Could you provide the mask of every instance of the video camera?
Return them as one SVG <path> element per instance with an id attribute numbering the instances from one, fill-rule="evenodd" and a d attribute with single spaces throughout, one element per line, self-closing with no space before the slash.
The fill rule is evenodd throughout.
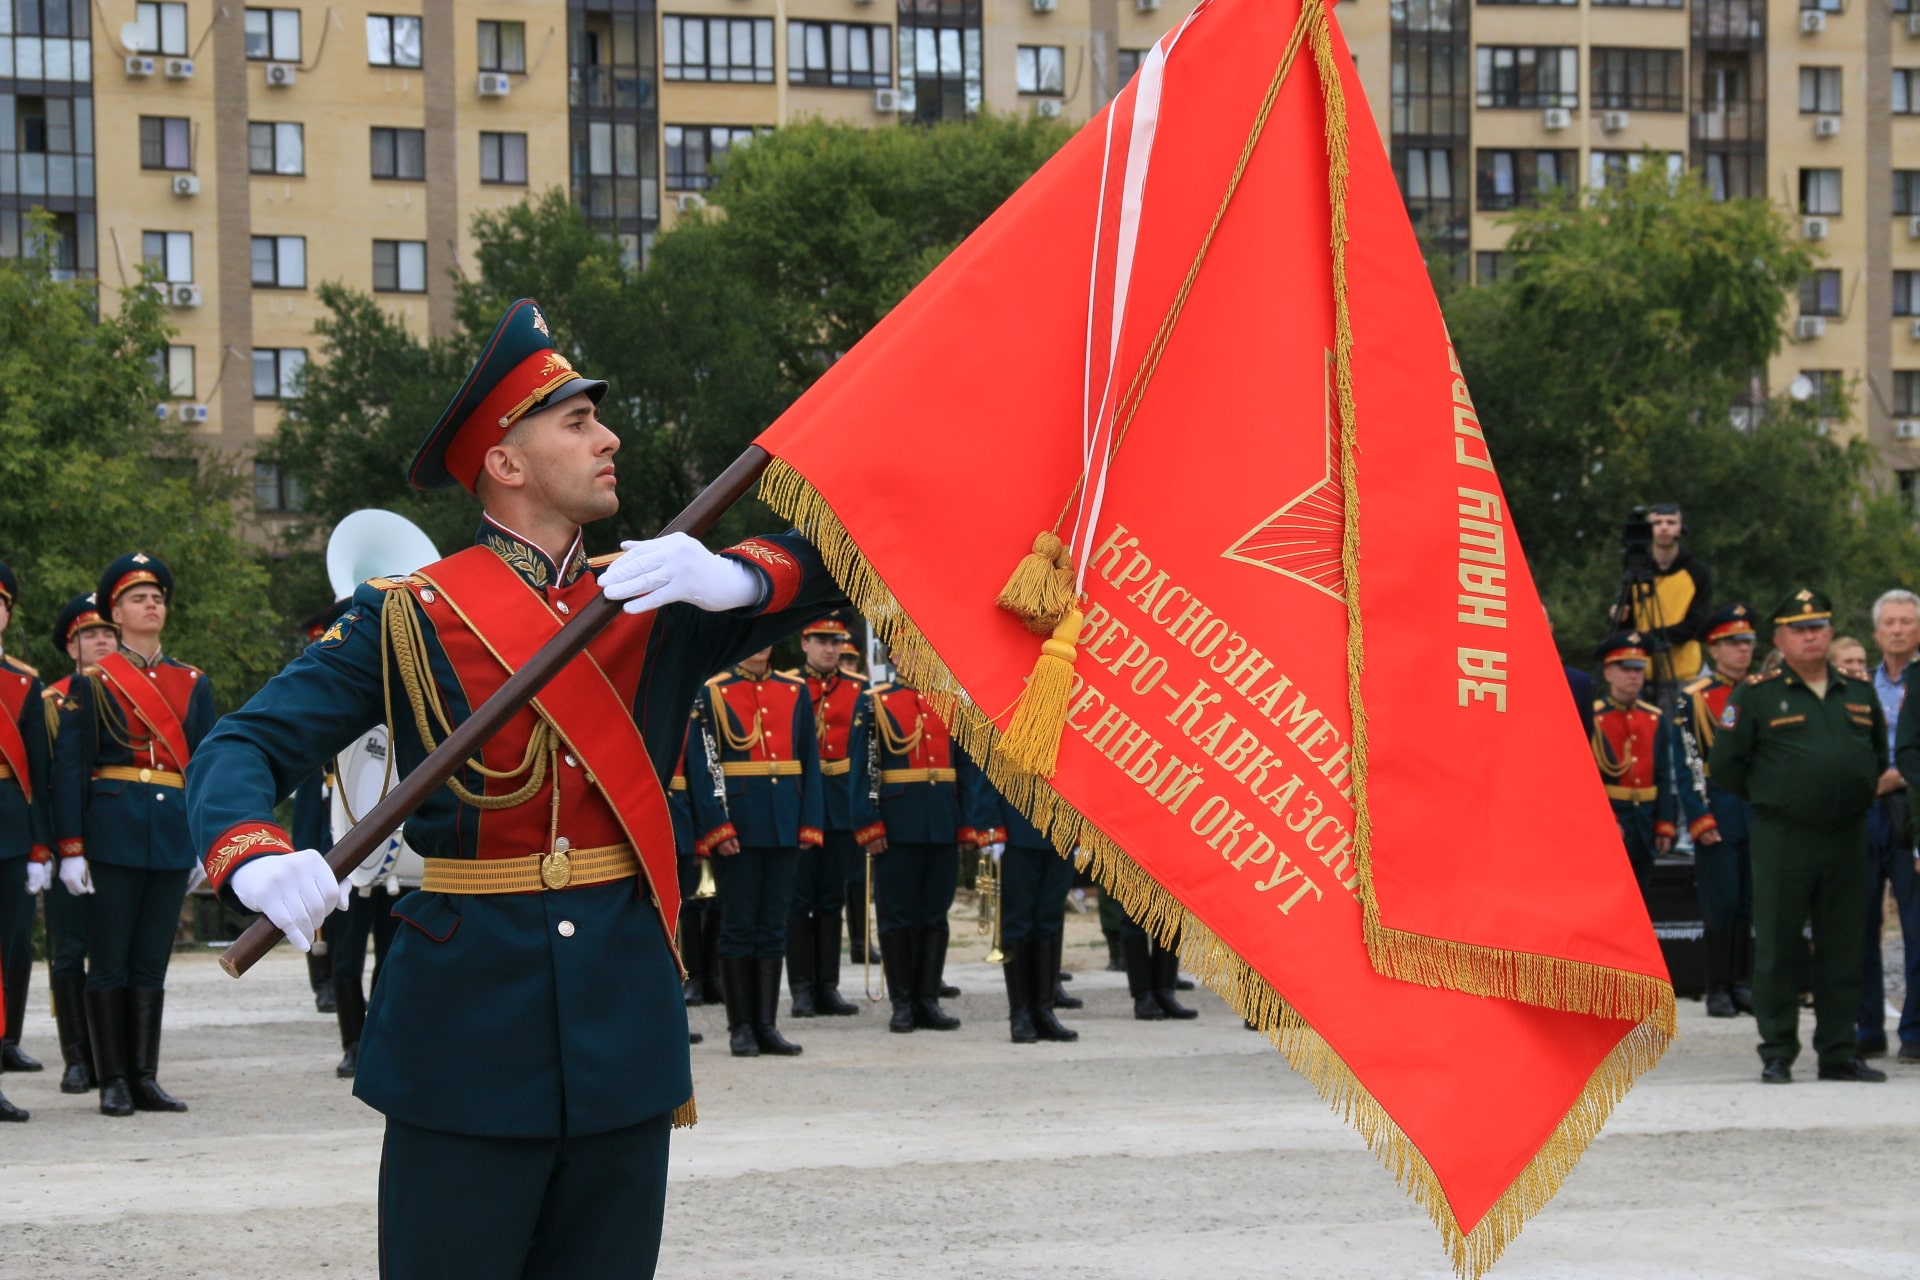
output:
<path id="1" fill-rule="evenodd" d="M 1649 517 L 1649 507 L 1635 506 L 1622 526 L 1620 536 L 1620 550 L 1624 573 L 1629 583 L 1650 580 L 1655 574 L 1657 567 L 1652 554 L 1653 532 Z"/>

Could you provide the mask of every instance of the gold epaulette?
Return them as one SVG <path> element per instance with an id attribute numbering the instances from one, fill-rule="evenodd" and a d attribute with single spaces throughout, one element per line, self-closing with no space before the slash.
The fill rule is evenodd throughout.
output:
<path id="1" fill-rule="evenodd" d="M 1636 700 L 1636 709 L 1647 711 L 1657 715 L 1661 714 L 1660 709 L 1657 705 L 1643 700 Z"/>
<path id="2" fill-rule="evenodd" d="M 855 671 L 848 671 L 842 670 L 839 674 L 840 678 L 864 684 L 870 682 L 870 677 L 862 673 Z"/>
<path id="3" fill-rule="evenodd" d="M 63 692 L 52 685 L 48 685 L 43 690 L 41 695 L 44 700 L 57 700 L 63 698 Z"/>
<path id="4" fill-rule="evenodd" d="M 794 684 L 804 686 L 808 683 L 804 678 L 793 672 L 776 672 L 772 674 L 772 678 Z"/>
<path id="5" fill-rule="evenodd" d="M 718 688 L 731 681 L 735 678 L 731 670 L 717 674 L 705 681 L 705 686 L 709 688 Z"/>
<path id="6" fill-rule="evenodd" d="M 39 673 L 36 668 L 12 655 L 7 655 L 1 660 L 8 665 L 27 675 L 38 678 Z"/>
<path id="7" fill-rule="evenodd" d="M 374 577 L 367 580 L 363 585 L 371 586 L 383 592 L 389 592 L 405 589 L 409 584 L 409 578 Z"/>
<path id="8" fill-rule="evenodd" d="M 888 681 L 872 685 L 868 692 L 874 695 L 878 695 L 887 692 L 891 692 L 895 687 L 892 681 Z"/>
<path id="9" fill-rule="evenodd" d="M 94 664 L 81 669 L 78 673 L 80 677 L 91 679 L 98 678 L 101 674 L 101 670 L 97 664 Z"/>
<path id="10" fill-rule="evenodd" d="M 1714 680 L 1714 675 L 1709 671 L 1703 671 L 1692 680 L 1682 686 L 1682 692 L 1693 694 L 1710 687 Z"/>
<path id="11" fill-rule="evenodd" d="M 1608 709 L 1611 704 L 1610 699 L 1602 697 L 1594 699 L 1592 709 L 1595 712 L 1603 712 Z"/>

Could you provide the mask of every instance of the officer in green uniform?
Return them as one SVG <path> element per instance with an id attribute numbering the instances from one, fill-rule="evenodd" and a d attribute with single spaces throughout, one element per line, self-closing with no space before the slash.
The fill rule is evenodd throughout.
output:
<path id="1" fill-rule="evenodd" d="M 1784 665 L 1735 689 L 1727 701 L 1710 754 L 1710 772 L 1720 787 L 1750 802 L 1755 936 L 1754 1008 L 1759 1027 L 1764 1083 L 1788 1083 L 1799 1048 L 1797 994 L 1793 966 L 1804 921 L 1813 920 L 1815 1043 L 1821 1079 L 1879 1082 L 1887 1076 L 1859 1059 L 1852 1028 L 1860 991 L 1862 933 L 1858 922 L 1868 853 L 1865 817 L 1888 762 L 1884 716 L 1871 683 L 1843 676 L 1826 661 L 1832 637 L 1830 600 L 1818 591 L 1801 587 L 1772 610 L 1773 643 L 1784 654 Z"/>

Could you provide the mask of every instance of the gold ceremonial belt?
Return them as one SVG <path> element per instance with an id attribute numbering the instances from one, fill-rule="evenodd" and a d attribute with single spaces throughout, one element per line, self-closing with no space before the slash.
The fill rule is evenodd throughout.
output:
<path id="1" fill-rule="evenodd" d="M 675 776 L 671 779 L 670 786 L 670 791 L 685 792 L 688 788 L 687 782 L 685 776 Z"/>
<path id="2" fill-rule="evenodd" d="M 593 849 L 565 851 L 514 858 L 477 860 L 426 857 L 422 886 L 424 891 L 473 895 L 535 892 L 603 883 L 636 876 L 640 862 L 631 845 L 623 844 Z"/>
<path id="3" fill-rule="evenodd" d="M 918 769 L 890 769 L 881 771 L 881 780 L 883 784 L 907 783 L 954 782 L 958 779 L 955 768 L 920 768 Z"/>
<path id="4" fill-rule="evenodd" d="M 122 766 L 105 766 L 94 769 L 92 776 L 94 780 L 128 781 L 179 789 L 184 789 L 184 778 L 183 774 L 160 770 Z"/>
<path id="5" fill-rule="evenodd" d="M 1627 787 L 1608 785 L 1604 788 L 1610 800 L 1637 802 L 1651 802 L 1657 798 L 1657 787 Z"/>
<path id="6" fill-rule="evenodd" d="M 834 760 L 822 760 L 821 765 L 822 776 L 842 776 L 850 773 L 851 765 L 851 759 L 843 759 Z"/>
<path id="7" fill-rule="evenodd" d="M 0 762 L 0 780 L 10 779 L 16 776 L 14 771 L 11 766 L 3 762 Z"/>
<path id="8" fill-rule="evenodd" d="M 796 760 L 780 761 L 761 761 L 727 762 L 721 765 L 724 776 L 738 777 L 800 776 L 803 772 L 802 763 Z"/>

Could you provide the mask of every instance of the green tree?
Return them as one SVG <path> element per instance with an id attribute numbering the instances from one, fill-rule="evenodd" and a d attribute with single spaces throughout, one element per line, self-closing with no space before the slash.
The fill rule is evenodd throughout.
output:
<path id="1" fill-rule="evenodd" d="M 177 580 L 167 650 L 209 672 L 222 710 L 236 705 L 285 660 L 291 639 L 265 605 L 267 574 L 259 554 L 245 539 L 233 505 L 245 491 L 231 461 L 199 449 L 185 429 L 156 418 L 165 389 L 155 361 L 170 335 L 154 291 L 142 285 L 120 290 L 113 313 L 100 315 L 95 282 L 58 280 L 52 268 L 49 231 L 43 222 L 26 257 L 0 260 L 0 486 L 12 499 L 0 507 L 0 554 L 20 576 L 23 594 L 4 639 L 7 647 L 55 678 L 71 669 L 64 651 L 53 648 L 50 630 L 58 612 L 73 595 L 93 589 L 105 565 L 130 550 L 146 549 L 167 562 Z"/>
<path id="2" fill-rule="evenodd" d="M 1713 201 L 1697 183 L 1669 181 L 1662 166 L 1650 164 L 1639 174 L 1590 198 L 1517 212 L 1504 279 L 1447 296 L 1447 319 L 1511 506 L 1511 515 L 1566 652 L 1581 660 L 1607 627 L 1603 614 L 1620 587 L 1619 533 L 1632 506 L 1676 500 L 1688 511 L 1688 542 L 1715 570 L 1717 599 L 1744 598 L 1763 609 L 1798 581 L 1818 583 L 1853 611 L 1842 621 L 1855 626 L 1874 593 L 1903 579 L 1919 546 L 1911 526 L 1870 490 L 1874 456 L 1864 441 L 1842 444 L 1821 433 L 1817 406 L 1753 393 L 1780 341 L 1789 297 L 1812 263 L 1781 211 L 1761 200 Z"/>

